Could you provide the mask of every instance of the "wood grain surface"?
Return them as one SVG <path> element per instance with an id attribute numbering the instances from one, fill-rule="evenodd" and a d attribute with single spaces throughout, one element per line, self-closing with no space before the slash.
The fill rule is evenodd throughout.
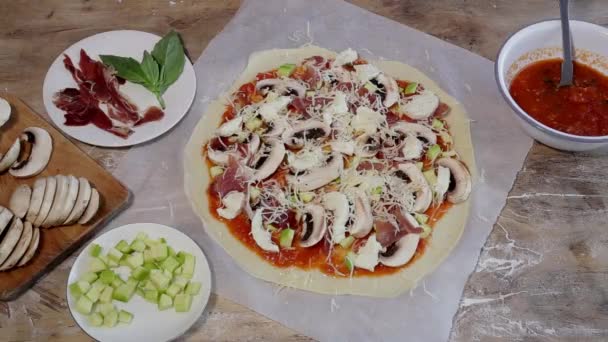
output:
<path id="1" fill-rule="evenodd" d="M 0 142 L 0 151 L 6 151 L 26 127 L 41 127 L 48 131 L 53 140 L 53 151 L 50 161 L 45 170 L 36 177 L 21 179 L 11 176 L 8 172 L 0 176 L 0 204 L 8 208 L 9 201 L 13 191 L 21 184 L 27 184 L 32 188 L 34 181 L 40 177 L 54 176 L 60 174 L 70 174 L 88 179 L 91 184 L 100 194 L 102 200 L 100 209 L 92 220 L 86 225 L 77 224 L 40 230 L 41 234 L 40 243 L 36 256 L 26 265 L 6 272 L 0 272 L 0 300 L 12 300 L 27 289 L 38 279 L 55 266 L 61 262 L 97 231 L 128 204 L 130 194 L 127 188 L 50 124 L 34 112 L 23 102 L 15 96 L 0 91 L 0 97 L 4 98 L 11 104 L 12 110 L 11 120 L 2 128 L 2 138 Z"/>
<path id="2" fill-rule="evenodd" d="M 465 289 L 459 311 L 454 319 L 451 340 L 458 341 L 603 341 L 608 340 L 608 181 L 606 175 L 608 160 L 604 155 L 561 152 L 536 144 L 531 150 L 498 221 L 481 253 L 479 262 Z M 61 0 L 27 1 L 0 1 L 0 89 L 14 92 L 43 114 L 41 87 L 47 69 L 56 55 L 72 43 L 95 33 L 118 28 L 143 30 L 161 34 L 173 28 L 181 32 L 191 59 L 195 60 L 210 40 L 232 17 L 240 3 L 235 0 L 177 0 L 67 1 Z M 505 38 L 522 25 L 558 16 L 557 1 L 553 0 L 352 0 L 354 4 L 430 34 L 493 60 Z M 17 301 L 0 304 L 0 341 L 45 340 L 79 341 L 87 339 L 70 317 L 65 300 L 65 283 L 73 258 L 69 258 Z M 246 340 L 303 341 L 308 339 L 241 306 L 213 295 L 207 312 L 183 339 L 195 341 L 242 341 Z M 571 12 L 573 18 L 608 25 L 608 7 L 605 0 L 573 0 Z M 84 146 L 87 152 L 111 170 L 116 167 L 126 150 L 105 150 Z"/>

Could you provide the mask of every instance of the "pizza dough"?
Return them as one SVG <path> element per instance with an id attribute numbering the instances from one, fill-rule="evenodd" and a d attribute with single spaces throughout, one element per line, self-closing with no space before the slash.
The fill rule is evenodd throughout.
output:
<path id="1" fill-rule="evenodd" d="M 185 191 L 190 200 L 194 210 L 203 222 L 206 230 L 245 271 L 258 278 L 284 286 L 320 293 L 336 295 L 347 294 L 381 297 L 394 297 L 417 285 L 420 279 L 434 270 L 457 244 L 464 230 L 469 210 L 469 201 L 453 206 L 434 227 L 433 232 L 422 256 L 412 264 L 390 275 L 359 276 L 351 278 L 345 277 L 332 277 L 314 269 L 304 270 L 296 267 L 282 268 L 271 265 L 233 236 L 222 222 L 215 219 L 209 209 L 207 190 L 211 180 L 202 153 L 202 147 L 213 135 L 220 123 L 227 103 L 221 99 L 227 98 L 243 84 L 253 80 L 258 73 L 276 68 L 285 63 L 298 63 L 307 57 L 317 55 L 334 58 L 337 53 L 315 46 L 308 46 L 296 49 L 271 50 L 254 53 L 249 60 L 248 66 L 224 96 L 210 104 L 196 127 L 185 149 L 184 160 Z M 438 85 L 417 69 L 399 62 L 389 61 L 369 61 L 388 74 L 396 79 L 419 82 L 426 88 L 436 93 L 451 109 L 450 114 L 446 117 L 454 142 L 454 147 L 470 171 L 474 181 L 476 177 L 476 171 L 469 127 L 469 119 L 460 103 L 440 89 Z"/>

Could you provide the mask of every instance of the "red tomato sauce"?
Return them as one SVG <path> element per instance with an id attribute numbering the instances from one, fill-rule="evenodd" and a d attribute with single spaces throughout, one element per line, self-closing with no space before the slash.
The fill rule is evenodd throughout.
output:
<path id="1" fill-rule="evenodd" d="M 208 187 L 207 194 L 209 201 L 209 209 L 215 219 L 224 223 L 232 235 L 240 241 L 250 250 L 274 266 L 282 268 L 295 267 L 305 270 L 317 269 L 323 273 L 334 276 L 350 276 L 350 272 L 344 261 L 346 254 L 351 250 L 343 248 L 339 245 L 334 245 L 330 253 L 331 246 L 325 239 L 312 247 L 302 248 L 295 243 L 292 249 L 282 249 L 277 253 L 266 252 L 256 244 L 251 234 L 251 223 L 246 214 L 242 213 L 233 220 L 228 220 L 217 215 L 217 209 L 222 207 L 221 200 L 216 193 L 212 193 Z M 373 272 L 364 269 L 356 268 L 353 271 L 352 277 L 363 276 L 381 276 L 395 273 L 417 261 L 423 254 L 432 239 L 421 239 L 414 256 L 408 263 L 400 267 L 389 267 L 378 263 Z M 256 102 L 258 94 L 255 89 L 255 81 L 242 85 L 237 93 L 236 106 L 241 107 Z M 453 205 L 445 200 L 441 205 L 431 207 L 424 213 L 429 216 L 429 224 L 432 228 Z M 223 114 L 222 122 L 228 121 L 234 117 L 236 110 L 233 106 L 228 106 Z M 270 178 L 277 179 L 281 185 L 286 183 L 285 177 L 288 170 L 278 170 Z M 256 80 L 276 77 L 276 71 L 258 74 Z M 205 158 L 208 170 L 214 165 L 205 155 L 206 145 L 202 149 L 202 157 Z M 272 240 L 279 245 L 279 231 L 272 233 Z M 405 116 L 395 116 L 395 121 L 411 121 Z M 406 85 L 410 82 L 398 80 L 399 86 Z M 300 232 L 297 228 L 294 241 L 298 240 Z M 439 144 L 446 148 L 449 144 L 439 140 Z M 365 64 L 365 60 L 355 61 L 355 64 Z M 358 239 L 357 243 L 364 243 L 365 239 Z M 332 260 L 328 263 L 328 255 Z"/>
<path id="2" fill-rule="evenodd" d="M 515 77 L 510 86 L 510 92 L 516 102 L 531 116 L 540 122 L 552 128 L 570 134 L 582 136 L 599 136 L 608 135 L 608 77 L 596 70 L 580 63 L 574 61 L 574 72 L 573 85 L 565 87 L 559 87 L 562 59 L 549 59 L 536 62 L 522 69 Z"/>

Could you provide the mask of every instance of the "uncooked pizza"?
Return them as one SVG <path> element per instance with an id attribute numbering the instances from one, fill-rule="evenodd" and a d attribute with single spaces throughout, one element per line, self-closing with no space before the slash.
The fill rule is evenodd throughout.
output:
<path id="1" fill-rule="evenodd" d="M 186 152 L 186 188 L 195 208 L 205 222 L 207 230 L 241 266 L 258 277 L 284 285 L 324 293 L 392 296 L 404 291 L 439 264 L 457 242 L 464 228 L 472 184 L 471 171 L 474 167 L 467 120 L 459 104 L 418 71 L 401 63 L 380 61 L 372 63 L 360 57 L 356 51 L 348 49 L 337 54 L 320 48 L 266 51 L 253 56 L 246 71 L 227 95 L 211 106 L 194 133 Z"/>

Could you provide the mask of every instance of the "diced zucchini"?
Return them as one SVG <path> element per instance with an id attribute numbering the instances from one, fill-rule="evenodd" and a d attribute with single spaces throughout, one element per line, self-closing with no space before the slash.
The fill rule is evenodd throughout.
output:
<path id="1" fill-rule="evenodd" d="M 426 224 L 428 221 L 429 217 L 427 215 L 418 213 L 415 213 L 414 216 L 418 223 L 422 224 Z"/>
<path id="2" fill-rule="evenodd" d="M 99 297 L 99 302 L 104 303 L 111 303 L 112 301 L 112 296 L 114 289 L 113 287 L 109 286 L 108 286 L 105 288 L 104 289 Z"/>
<path id="3" fill-rule="evenodd" d="M 111 270 L 107 269 L 100 272 L 99 277 L 100 281 L 108 285 L 112 284 L 115 278 L 116 278 L 116 274 Z"/>
<path id="4" fill-rule="evenodd" d="M 108 252 L 107 256 L 109 260 L 112 260 L 118 263 L 121 259 L 123 255 L 124 254 L 115 248 L 110 248 L 110 249 Z"/>
<path id="5" fill-rule="evenodd" d="M 102 315 L 102 316 L 106 316 L 109 313 L 115 310 L 115 308 L 113 304 L 111 303 L 101 303 L 96 305 L 96 311 Z"/>
<path id="6" fill-rule="evenodd" d="M 136 279 L 131 276 L 132 277 L 129 277 L 126 283 L 128 285 L 133 287 L 137 287 L 139 284 L 139 280 Z"/>
<path id="7" fill-rule="evenodd" d="M 158 309 L 161 311 L 165 310 L 173 306 L 173 299 L 169 296 L 166 294 L 161 294 L 159 298 L 158 305 Z"/>
<path id="8" fill-rule="evenodd" d="M 91 272 L 87 272 L 79 279 L 82 281 L 84 281 L 90 284 L 97 280 L 98 279 L 98 275 L 95 273 Z"/>
<path id="9" fill-rule="evenodd" d="M 118 321 L 118 315 L 117 311 L 114 310 L 109 312 L 104 316 L 104 320 L 103 325 L 106 327 L 115 327 Z"/>
<path id="10" fill-rule="evenodd" d="M 350 247 L 353 243 L 355 239 L 354 236 L 348 236 L 340 241 L 339 244 L 342 247 L 346 249 L 350 248 Z"/>
<path id="11" fill-rule="evenodd" d="M 199 282 L 190 282 L 187 286 L 185 290 L 185 293 L 192 296 L 198 295 L 200 291 L 201 287 L 201 283 Z"/>
<path id="12" fill-rule="evenodd" d="M 128 324 L 131 323 L 131 322 L 133 318 L 133 314 L 124 310 L 121 310 L 118 315 L 118 321 L 122 323 Z"/>
<path id="13" fill-rule="evenodd" d="M 224 168 L 220 166 L 212 166 L 209 171 L 210 173 L 211 178 L 214 178 L 224 173 Z"/>
<path id="14" fill-rule="evenodd" d="M 251 131 L 255 131 L 256 130 L 262 126 L 263 122 L 260 118 L 256 117 L 253 117 L 251 118 L 245 122 L 245 126 L 247 130 Z"/>
<path id="15" fill-rule="evenodd" d="M 424 163 L 422 162 L 417 162 L 416 165 L 420 171 L 421 170 L 422 170 L 424 166 Z"/>
<path id="16" fill-rule="evenodd" d="M 433 187 L 437 182 L 437 177 L 435 173 L 434 169 L 430 169 L 422 172 L 425 178 L 431 187 Z"/>
<path id="17" fill-rule="evenodd" d="M 183 264 L 185 262 L 186 254 L 188 254 L 188 253 L 181 251 L 177 253 L 176 258 L 180 263 L 181 264 Z"/>
<path id="18" fill-rule="evenodd" d="M 99 313 L 95 312 L 97 313 L 92 313 L 88 318 L 89 323 L 93 326 L 98 327 L 102 325 L 103 323 L 103 316 Z"/>
<path id="19" fill-rule="evenodd" d="M 167 258 L 168 256 L 168 251 L 167 246 L 166 244 L 158 243 L 160 244 L 155 244 L 151 246 L 152 255 L 155 260 L 157 261 L 161 261 Z"/>
<path id="20" fill-rule="evenodd" d="M 87 293 L 90 288 L 90 284 L 87 282 L 82 280 L 71 284 L 69 287 L 70 293 L 73 296 L 77 299 L 84 294 Z"/>
<path id="21" fill-rule="evenodd" d="M 175 258 L 173 257 L 167 257 L 161 264 L 161 268 L 173 274 L 173 273 L 177 267 L 181 266 L 180 265 L 179 261 Z"/>
<path id="22" fill-rule="evenodd" d="M 185 257 L 184 262 L 182 266 L 183 267 L 182 276 L 183 276 L 188 279 L 191 279 L 194 273 L 194 270 L 196 261 L 193 255 L 192 255 L 188 253 L 184 253 Z"/>
<path id="23" fill-rule="evenodd" d="M 281 231 L 279 239 L 279 243 L 281 247 L 286 248 L 290 248 L 292 245 L 293 240 L 295 233 L 294 229 L 286 228 Z"/>
<path id="24" fill-rule="evenodd" d="M 116 288 L 126 283 L 120 278 L 121 277 L 116 276 L 111 284 L 112 287 L 115 288 Z"/>
<path id="25" fill-rule="evenodd" d="M 149 238 L 145 240 L 144 241 L 144 242 L 148 248 L 151 248 L 156 245 L 161 244 L 165 244 L 160 241 L 161 240 L 157 240 Z"/>
<path id="26" fill-rule="evenodd" d="M 140 287 L 145 290 L 157 290 L 157 289 L 154 285 L 150 280 L 146 280 L 145 282 L 140 283 Z"/>
<path id="27" fill-rule="evenodd" d="M 349 271 L 350 272 L 352 272 L 354 268 L 354 261 L 356 257 L 356 256 L 353 252 L 349 252 L 345 257 L 344 262 L 345 265 Z"/>
<path id="28" fill-rule="evenodd" d="M 423 231 L 420 235 L 420 238 L 426 238 L 431 235 L 432 229 L 428 224 L 421 224 L 421 229 L 422 227 Z"/>
<path id="29" fill-rule="evenodd" d="M 176 312 L 188 312 L 190 309 L 192 302 L 192 296 L 191 296 L 187 294 L 177 294 L 175 298 L 174 303 Z"/>
<path id="30" fill-rule="evenodd" d="M 137 239 L 137 240 L 132 241 L 130 247 L 133 251 L 142 252 L 146 249 L 146 245 L 144 241 L 142 240 Z"/>
<path id="31" fill-rule="evenodd" d="M 150 270 L 141 266 L 134 269 L 131 276 L 135 279 L 139 281 L 146 279 L 148 275 Z"/>
<path id="32" fill-rule="evenodd" d="M 261 195 L 261 191 L 259 188 L 255 187 L 250 187 L 249 190 L 249 197 L 251 201 L 251 202 L 255 202 L 259 197 Z"/>
<path id="33" fill-rule="evenodd" d="M 179 266 L 174 272 L 175 275 L 181 275 L 183 272 L 183 267 L 181 266 Z"/>
<path id="34" fill-rule="evenodd" d="M 418 87 L 418 83 L 416 82 L 412 82 L 407 85 L 403 91 L 405 95 L 410 95 L 415 93 Z"/>
<path id="35" fill-rule="evenodd" d="M 86 296 L 81 296 L 76 303 L 76 310 L 80 313 L 86 315 L 90 314 L 92 310 L 93 306 L 94 303 Z"/>
<path id="36" fill-rule="evenodd" d="M 94 303 L 98 301 L 101 294 L 105 287 L 102 287 L 92 286 L 87 292 L 85 296 L 86 297 L 92 302 Z"/>
<path id="37" fill-rule="evenodd" d="M 315 193 L 313 192 L 301 192 L 299 193 L 299 197 L 304 203 L 308 203 L 310 202 L 314 199 L 315 195 Z"/>
<path id="38" fill-rule="evenodd" d="M 107 266 L 111 268 L 114 268 L 119 266 L 119 263 L 114 260 L 110 259 L 107 259 Z"/>
<path id="39" fill-rule="evenodd" d="M 144 299 L 152 303 L 157 304 L 159 299 L 159 295 L 160 295 L 159 291 L 154 289 L 155 290 L 144 290 Z"/>
<path id="40" fill-rule="evenodd" d="M 173 284 L 175 284 L 181 288 L 182 290 L 187 286 L 188 282 L 189 281 L 185 278 L 179 276 L 175 276 L 173 280 Z"/>
<path id="41" fill-rule="evenodd" d="M 106 269 L 107 269 L 107 265 L 101 259 L 97 258 L 92 258 L 89 263 L 88 271 L 90 272 L 94 272 L 95 273 L 100 272 Z"/>
<path id="42" fill-rule="evenodd" d="M 166 294 L 172 298 L 174 298 L 177 294 L 181 292 L 181 288 L 177 285 L 175 284 L 171 284 L 167 289 L 165 292 L 165 294 Z"/>
<path id="43" fill-rule="evenodd" d="M 136 236 L 135 240 L 139 240 L 144 241 L 148 239 L 148 237 L 147 233 L 143 232 L 139 232 Z"/>
<path id="44" fill-rule="evenodd" d="M 432 128 L 439 130 L 444 128 L 444 123 L 440 120 L 436 118 L 433 118 L 432 124 Z"/>
<path id="45" fill-rule="evenodd" d="M 378 89 L 373 83 L 369 82 L 367 82 L 366 84 L 365 82 L 364 88 L 368 90 L 369 92 L 373 93 L 377 91 Z"/>
<path id="46" fill-rule="evenodd" d="M 127 257 L 126 262 L 128 266 L 132 269 L 134 269 L 138 267 L 143 265 L 144 261 L 143 254 L 140 252 L 135 252 L 133 253 Z"/>
<path id="47" fill-rule="evenodd" d="M 152 263 L 155 261 L 151 250 L 149 249 L 147 249 L 143 251 L 144 261 L 144 263 Z"/>
<path id="48" fill-rule="evenodd" d="M 144 295 L 145 297 L 145 293 L 144 291 L 141 287 L 137 287 L 135 291 L 135 295 L 136 294 L 143 298 L 145 298 Z"/>
<path id="49" fill-rule="evenodd" d="M 280 66 L 277 71 L 277 74 L 282 77 L 289 77 L 294 70 L 295 70 L 296 66 L 295 64 L 284 64 Z"/>
<path id="50" fill-rule="evenodd" d="M 162 271 L 158 270 L 151 270 L 150 273 L 149 278 L 154 285 L 157 289 L 162 291 L 166 289 L 169 285 L 171 278 L 166 276 Z"/>
<path id="51" fill-rule="evenodd" d="M 437 144 L 433 145 L 427 150 L 426 156 L 429 160 L 434 161 L 441 153 L 441 147 Z"/>
<path id="52" fill-rule="evenodd" d="M 90 256 L 94 257 L 95 258 L 102 254 L 102 248 L 100 245 L 96 244 L 92 244 L 90 248 Z"/>
<path id="53" fill-rule="evenodd" d="M 124 240 L 120 240 L 115 247 L 115 249 L 125 254 L 127 254 L 131 252 L 132 250 L 128 242 Z"/>
<path id="54" fill-rule="evenodd" d="M 382 186 L 379 186 L 372 188 L 370 192 L 373 195 L 381 195 L 384 191 L 383 187 Z"/>
<path id="55" fill-rule="evenodd" d="M 125 283 L 114 290 L 113 295 L 113 299 L 124 302 L 128 302 L 132 297 L 135 291 L 137 286 L 132 284 Z"/>
<path id="56" fill-rule="evenodd" d="M 168 245 L 167 247 L 168 253 L 168 257 L 174 257 L 176 256 L 176 252 L 175 251 L 172 247 Z"/>
<path id="57" fill-rule="evenodd" d="M 145 262 L 144 260 L 144 264 L 141 266 L 144 268 L 149 269 L 147 270 L 157 269 L 158 267 L 155 263 L 151 262 Z"/>

